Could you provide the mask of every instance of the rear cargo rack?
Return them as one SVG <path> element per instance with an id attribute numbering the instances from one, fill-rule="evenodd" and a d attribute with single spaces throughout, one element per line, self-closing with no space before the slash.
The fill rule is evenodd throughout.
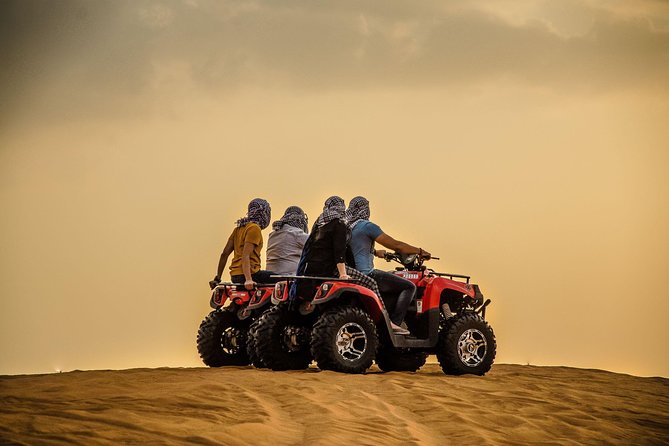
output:
<path id="1" fill-rule="evenodd" d="M 432 271 L 431 270 L 431 274 L 442 277 L 447 277 L 451 279 L 452 280 L 455 278 L 465 279 L 467 284 L 469 284 L 471 276 L 462 275 L 450 273 L 440 273 Z"/>

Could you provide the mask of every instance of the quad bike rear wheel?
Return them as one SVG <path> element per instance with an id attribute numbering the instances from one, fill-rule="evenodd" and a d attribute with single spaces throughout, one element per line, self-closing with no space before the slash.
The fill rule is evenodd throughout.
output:
<path id="1" fill-rule="evenodd" d="M 335 307 L 322 314 L 314 325 L 312 332 L 311 352 L 319 367 L 324 370 L 330 370 L 347 373 L 362 373 L 370 367 L 375 357 L 378 346 L 378 338 L 375 325 L 370 318 L 362 309 L 354 307 Z"/>
<path id="2" fill-rule="evenodd" d="M 291 311 L 283 305 L 271 307 L 257 321 L 254 333 L 255 351 L 259 360 L 267 367 L 275 371 L 284 370 L 295 370 L 306 369 L 312 360 L 309 348 L 310 323 L 296 311 Z"/>
<path id="3" fill-rule="evenodd" d="M 205 365 L 212 367 L 249 365 L 249 360 L 246 350 L 246 341 L 248 329 L 248 321 L 239 320 L 235 312 L 219 308 L 209 313 L 201 323 L 197 334 L 197 347 L 200 356 Z"/>
<path id="4" fill-rule="evenodd" d="M 473 313 L 465 313 L 450 320 L 441 331 L 437 353 L 437 357 L 444 373 L 451 375 L 461 375 L 466 374 L 483 375 L 489 371 L 492 366 L 496 353 L 496 342 L 494 332 L 487 322 L 478 315 Z"/>
<path id="5" fill-rule="evenodd" d="M 257 334 L 258 324 L 259 318 L 250 325 L 248 333 L 247 342 L 247 355 L 248 355 L 250 364 L 251 364 L 257 368 L 267 368 L 267 366 L 262 360 L 258 354 L 257 349 Z"/>
<path id="6" fill-rule="evenodd" d="M 405 349 L 400 349 L 390 346 L 381 346 L 376 356 L 375 362 L 380 369 L 387 372 L 394 371 L 406 371 L 415 372 L 425 364 L 428 354 L 423 352 L 418 352 Z"/>

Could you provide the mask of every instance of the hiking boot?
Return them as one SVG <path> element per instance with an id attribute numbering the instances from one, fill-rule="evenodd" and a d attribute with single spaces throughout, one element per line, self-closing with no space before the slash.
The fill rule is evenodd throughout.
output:
<path id="1" fill-rule="evenodd" d="M 391 323 L 391 327 L 394 333 L 394 334 L 401 335 L 406 335 L 410 334 L 410 331 L 407 329 L 401 326 L 397 325 L 392 322 Z"/>

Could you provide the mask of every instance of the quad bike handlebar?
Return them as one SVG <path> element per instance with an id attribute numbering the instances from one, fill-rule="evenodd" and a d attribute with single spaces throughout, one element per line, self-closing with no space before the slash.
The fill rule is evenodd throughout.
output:
<path id="1" fill-rule="evenodd" d="M 414 254 L 408 255 L 396 252 L 394 253 L 386 253 L 384 257 L 387 262 L 395 261 L 403 265 L 407 270 L 414 271 L 424 270 L 429 272 L 432 275 L 442 277 L 447 277 L 452 280 L 456 278 L 461 279 L 465 279 L 467 284 L 470 282 L 471 276 L 451 273 L 445 273 L 437 272 L 428 267 L 423 266 L 423 262 L 430 259 L 439 260 L 439 258 L 432 256 L 429 258 L 424 258 Z"/>
<path id="2" fill-rule="evenodd" d="M 430 259 L 439 260 L 439 257 L 432 256 L 428 257 L 424 257 L 417 254 L 405 254 L 398 252 L 386 252 L 384 259 L 389 262 L 392 261 L 399 263 L 408 269 L 420 269 L 425 261 Z"/>

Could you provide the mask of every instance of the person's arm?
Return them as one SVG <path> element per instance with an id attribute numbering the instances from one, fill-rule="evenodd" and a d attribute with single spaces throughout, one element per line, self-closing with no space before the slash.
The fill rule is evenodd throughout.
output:
<path id="1" fill-rule="evenodd" d="M 431 254 L 427 251 L 421 248 L 415 247 L 404 242 L 396 240 L 387 234 L 383 233 L 374 240 L 387 248 L 405 254 L 418 254 L 425 258 L 430 258 Z"/>
<path id="2" fill-rule="evenodd" d="M 333 253 L 338 272 L 339 278 L 344 279 L 348 279 L 349 277 L 346 272 L 345 260 L 347 243 L 347 232 L 348 230 L 346 226 L 343 222 L 338 222 L 334 228 L 333 237 Z"/>
<path id="3" fill-rule="evenodd" d="M 219 261 L 215 278 L 209 283 L 215 282 L 217 285 L 219 281 L 220 282 L 223 271 L 225 268 L 228 259 L 230 255 L 234 249 L 234 243 L 232 237 L 230 237 L 227 242 L 221 254 Z"/>
<path id="4" fill-rule="evenodd" d="M 345 264 L 345 260 L 347 243 L 347 228 L 345 224 L 339 220 L 333 228 L 332 241 L 332 249 L 335 265 L 340 263 Z"/>
<path id="5" fill-rule="evenodd" d="M 387 252 L 386 250 L 379 250 L 375 249 L 373 255 L 380 258 L 384 258 Z"/>
<path id="6" fill-rule="evenodd" d="M 250 255 L 253 251 L 255 245 L 248 241 L 244 243 L 242 254 L 242 269 L 245 280 L 244 286 L 247 290 L 251 290 L 255 287 L 255 283 L 252 278 L 250 260 Z"/>
<path id="7" fill-rule="evenodd" d="M 242 256 L 241 261 L 242 271 L 245 278 L 245 282 L 244 285 L 247 290 L 251 290 L 254 288 L 255 284 L 252 277 L 250 257 L 255 248 L 256 247 L 262 245 L 262 236 L 260 227 L 256 224 L 250 224 L 245 233 L 244 238 L 244 243 L 242 249 Z"/>
<path id="8" fill-rule="evenodd" d="M 338 275 L 340 279 L 347 279 L 351 278 L 347 275 L 345 263 L 337 263 L 337 265 Z"/>
<path id="9" fill-rule="evenodd" d="M 303 232 L 298 232 L 300 233 L 293 233 L 294 235 L 295 242 L 295 246 L 297 250 L 301 251 L 303 250 L 309 235 Z"/>

